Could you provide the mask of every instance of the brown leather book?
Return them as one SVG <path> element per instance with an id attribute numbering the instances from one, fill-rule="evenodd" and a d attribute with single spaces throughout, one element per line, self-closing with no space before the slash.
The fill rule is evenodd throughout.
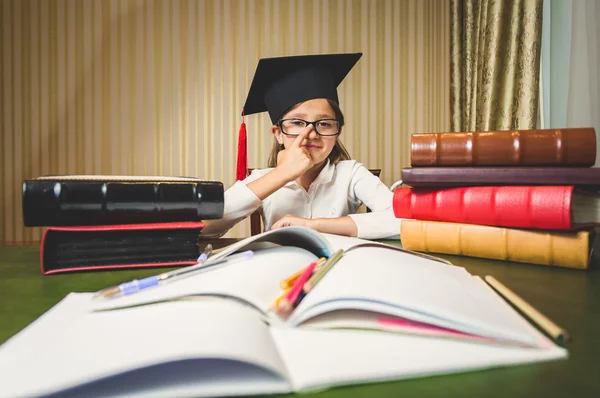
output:
<path id="1" fill-rule="evenodd" d="M 552 165 L 589 167 L 595 163 L 596 153 L 596 138 L 594 128 L 566 128 L 560 129 L 517 130 L 477 132 L 420 133 L 411 135 L 411 163 L 412 167 L 434 166 L 531 166 L 548 166 Z"/>
<path id="2" fill-rule="evenodd" d="M 416 167 L 414 168 L 402 168 L 402 183 L 414 187 L 443 187 L 501 185 L 573 185 L 585 190 L 600 191 L 600 167 Z"/>
<path id="3" fill-rule="evenodd" d="M 442 222 L 414 220 L 402 220 L 400 235 L 403 248 L 415 251 L 441 253 L 464 256 L 536 264 L 578 269 L 588 269 L 595 235 L 594 230 L 566 231 L 544 231 Z"/>

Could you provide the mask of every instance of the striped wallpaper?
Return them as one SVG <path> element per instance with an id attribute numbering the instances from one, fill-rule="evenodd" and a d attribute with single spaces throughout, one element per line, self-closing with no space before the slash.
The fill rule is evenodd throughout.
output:
<path id="1" fill-rule="evenodd" d="M 223 181 L 227 188 L 234 182 L 240 112 L 258 60 L 264 57 L 317 53 L 364 52 L 362 59 L 339 88 L 341 106 L 347 123 L 341 138 L 354 158 L 373 168 L 382 168 L 382 180 L 389 185 L 400 178 L 400 169 L 409 164 L 409 138 L 411 133 L 449 130 L 449 1 L 439 0 L 306 0 L 302 1 L 252 0 L 0 0 L 0 189 L 3 195 L 0 210 L 0 242 L 6 244 L 40 241 L 41 229 L 23 227 L 21 209 L 21 184 L 24 179 L 47 174 L 110 174 L 195 176 Z M 265 167 L 271 142 L 267 114 L 246 117 L 249 134 L 249 167 Z M 250 232 L 247 220 L 231 231 L 227 236 L 244 236 Z"/>

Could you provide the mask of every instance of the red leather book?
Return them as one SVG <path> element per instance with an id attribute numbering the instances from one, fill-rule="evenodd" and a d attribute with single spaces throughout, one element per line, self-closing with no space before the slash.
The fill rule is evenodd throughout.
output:
<path id="1" fill-rule="evenodd" d="M 543 129 L 519 130 L 464 132 L 428 133 L 416 133 L 411 135 L 411 166 L 416 167 L 463 166 L 550 166 L 573 166 L 588 167 L 594 165 L 596 154 L 596 138 L 594 128 L 564 128 L 562 129 Z"/>
<path id="2" fill-rule="evenodd" d="M 560 230 L 576 229 L 600 224 L 600 206 L 599 195 L 577 190 L 572 186 L 477 186 L 467 187 L 428 189 L 424 188 L 399 188 L 394 191 L 393 206 L 395 217 L 413 219 L 533 229 Z"/>
<path id="3" fill-rule="evenodd" d="M 175 222 L 170 223 L 110 225 L 96 226 L 70 226 L 52 227 L 45 229 L 41 242 L 40 255 L 41 270 L 44 275 L 80 271 L 184 266 L 195 264 L 199 255 L 198 237 L 205 223 L 200 222 Z"/>

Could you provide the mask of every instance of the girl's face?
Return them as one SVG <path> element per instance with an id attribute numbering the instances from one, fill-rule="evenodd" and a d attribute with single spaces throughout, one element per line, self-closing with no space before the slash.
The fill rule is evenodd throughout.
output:
<path id="1" fill-rule="evenodd" d="M 281 117 L 281 119 L 299 119 L 310 122 L 326 119 L 335 119 L 335 115 L 334 111 L 326 99 L 313 99 L 304 102 Z M 324 136 L 317 134 L 313 125 L 311 131 L 300 145 L 307 150 L 312 158 L 315 166 L 319 166 L 325 163 L 335 144 L 339 135 L 329 136 Z M 286 150 L 297 137 L 284 134 L 279 126 L 272 126 L 272 131 L 279 144 L 283 144 Z M 330 122 L 326 121 L 318 127 L 321 132 L 331 129 Z"/>

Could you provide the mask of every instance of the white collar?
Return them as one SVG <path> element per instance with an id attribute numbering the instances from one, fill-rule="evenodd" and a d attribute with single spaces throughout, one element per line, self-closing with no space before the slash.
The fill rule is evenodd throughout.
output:
<path id="1" fill-rule="evenodd" d="M 332 164 L 328 158 L 327 162 L 317 177 L 313 182 L 313 184 L 317 184 L 316 185 L 329 183 L 332 179 L 335 167 L 336 166 Z"/>
<path id="2" fill-rule="evenodd" d="M 335 165 L 331 163 L 328 158 L 326 164 L 315 179 L 311 184 L 311 186 L 316 185 L 327 184 L 332 180 L 335 168 Z M 294 184 L 297 184 L 295 180 L 287 183 L 285 186 L 290 186 Z"/>

